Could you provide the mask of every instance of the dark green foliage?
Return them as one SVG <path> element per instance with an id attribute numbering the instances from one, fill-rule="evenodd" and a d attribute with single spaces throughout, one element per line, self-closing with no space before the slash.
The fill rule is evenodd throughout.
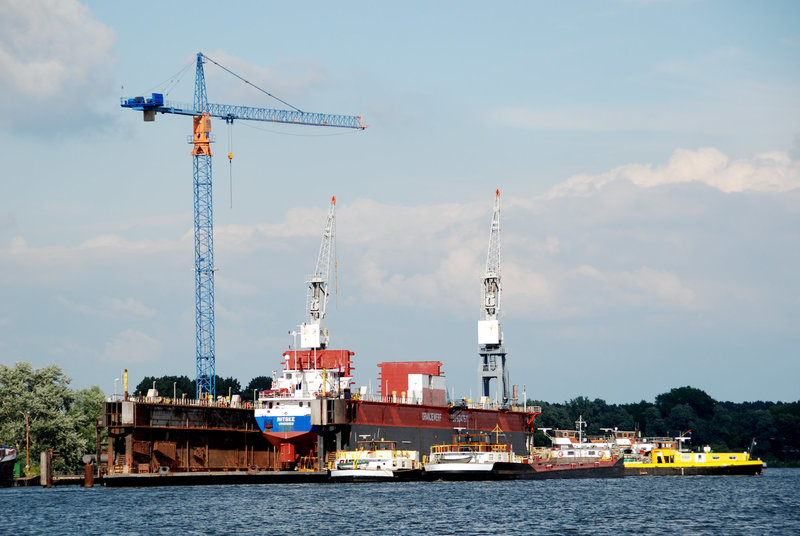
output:
<path id="1" fill-rule="evenodd" d="M 172 398 L 174 393 L 179 400 L 185 394 L 186 398 L 195 398 L 195 385 L 194 381 L 186 376 L 164 376 L 158 377 L 146 376 L 136 387 L 134 391 L 131 395 L 138 394 L 140 396 L 146 396 L 149 389 L 153 388 L 154 383 L 159 395 L 165 397 Z"/>
<path id="2" fill-rule="evenodd" d="M 59 453 L 52 462 L 55 474 L 77 472 L 82 465 L 81 459 L 85 452 L 95 452 L 95 424 L 102 410 L 103 393 L 97 386 L 73 393 L 68 387 L 70 380 L 56 364 L 34 370 L 30 363 L 21 362 L 12 367 L 0 364 L 0 444 L 15 445 L 23 456 L 26 442 L 25 414 L 29 414 L 30 432 L 30 450 L 31 466 L 38 466 L 39 453 L 50 448 Z"/>
<path id="3" fill-rule="evenodd" d="M 743 451 L 749 449 L 754 440 L 752 455 L 763 459 L 771 464 L 800 464 L 800 402 L 778 403 L 760 401 L 737 403 L 716 401 L 702 390 L 687 386 L 673 389 L 669 392 L 656 396 L 654 403 L 642 402 L 616 405 L 597 399 L 591 401 L 585 397 L 578 397 L 562 404 L 553 404 L 541 401 L 529 401 L 528 404 L 542 406 L 542 414 L 537 420 L 537 428 L 576 429 L 576 422 L 580 415 L 589 425 L 583 429 L 590 434 L 600 433 L 600 428 L 617 428 L 621 430 L 637 430 L 646 437 L 673 437 L 691 430 L 691 446 L 698 448 L 706 444 L 718 451 L 724 450 Z M 545 435 L 537 431 L 534 442 L 538 445 L 548 445 Z"/>
<path id="4" fill-rule="evenodd" d="M 240 382 L 236 379 L 232 377 L 227 378 L 223 378 L 219 376 L 216 376 L 215 380 L 217 396 L 227 397 L 234 394 L 241 394 L 242 390 Z"/>
<path id="5" fill-rule="evenodd" d="M 258 391 L 270 389 L 272 385 L 272 378 L 267 376 L 258 376 L 253 378 L 242 393 L 242 399 L 248 401 L 253 401 L 254 390 Z"/>
<path id="6" fill-rule="evenodd" d="M 702 390 L 686 386 L 687 387 L 674 388 L 668 393 L 661 394 L 655 397 L 655 404 L 660 410 L 664 416 L 668 416 L 674 407 L 680 405 L 688 405 L 698 417 L 705 419 L 709 418 L 713 413 L 714 407 L 717 403 L 711 397 Z"/>
<path id="7" fill-rule="evenodd" d="M 158 377 L 146 376 L 136 387 L 132 395 L 137 393 L 141 396 L 146 396 L 148 389 L 152 388 L 154 382 L 160 396 L 172 398 L 174 389 L 179 400 L 185 394 L 187 398 L 195 398 L 195 381 L 185 376 L 164 376 Z M 217 375 L 215 379 L 216 389 L 216 395 L 226 397 L 235 394 L 240 394 L 243 400 L 252 400 L 252 392 L 253 388 L 268 389 L 271 384 L 271 378 L 263 376 L 253 378 L 247 388 L 243 389 L 238 379 L 232 377 L 224 378 Z"/>

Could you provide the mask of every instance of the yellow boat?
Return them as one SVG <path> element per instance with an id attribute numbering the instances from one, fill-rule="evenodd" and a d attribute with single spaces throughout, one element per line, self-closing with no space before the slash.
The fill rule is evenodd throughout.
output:
<path id="1" fill-rule="evenodd" d="M 654 448 L 640 457 L 625 458 L 624 464 L 626 476 L 677 476 L 700 475 L 758 475 L 762 473 L 764 465 L 762 461 L 758 459 L 752 460 L 748 452 L 713 452 L 709 447 L 705 447 L 702 452 L 690 452 L 677 449 L 676 443 L 666 442 L 659 444 Z"/>

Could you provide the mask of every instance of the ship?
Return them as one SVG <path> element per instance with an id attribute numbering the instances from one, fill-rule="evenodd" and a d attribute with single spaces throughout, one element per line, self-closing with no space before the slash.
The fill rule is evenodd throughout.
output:
<path id="1" fill-rule="evenodd" d="M 10 487 L 13 483 L 14 469 L 17 459 L 17 450 L 6 446 L 3 446 L 0 450 L 0 487 Z"/>
<path id="2" fill-rule="evenodd" d="M 667 438 L 658 438 L 642 441 L 645 447 L 636 450 L 637 453 L 625 458 L 625 476 L 680 476 L 725 475 L 753 476 L 762 474 L 765 464 L 759 459 L 752 459 L 749 452 L 715 452 L 707 445 L 699 452 L 692 452 L 683 448 L 683 442 L 688 439 L 684 434 L 673 439 Z"/>
<path id="3" fill-rule="evenodd" d="M 430 454 L 424 462 L 424 470 L 427 476 L 433 479 L 456 480 L 488 480 L 527 472 L 529 469 L 524 458 L 515 454 L 510 444 L 490 441 L 488 434 L 455 433 L 450 443 L 433 445 L 430 450 Z"/>
<path id="4" fill-rule="evenodd" d="M 363 482 L 390 480 L 403 481 L 419 480 L 422 474 L 422 466 L 419 459 L 419 452 L 410 450 L 398 449 L 395 442 L 378 440 L 359 441 L 357 450 L 342 450 L 336 452 L 335 460 L 329 464 L 329 476 L 334 481 Z"/>

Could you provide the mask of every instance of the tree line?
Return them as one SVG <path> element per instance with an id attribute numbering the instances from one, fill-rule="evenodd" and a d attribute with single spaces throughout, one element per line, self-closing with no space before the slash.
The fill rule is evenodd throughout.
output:
<path id="1" fill-rule="evenodd" d="M 579 417 L 588 424 L 584 431 L 593 435 L 601 435 L 601 427 L 640 431 L 643 437 L 674 437 L 690 430 L 691 446 L 697 448 L 707 445 L 718 451 L 730 450 L 743 451 L 752 447 L 752 456 L 761 458 L 770 465 L 800 465 L 800 402 L 744 402 L 740 403 L 717 401 L 700 389 L 687 386 L 672 389 L 668 392 L 656 396 L 653 403 L 645 401 L 622 404 L 608 404 L 604 400 L 581 397 L 562 403 L 529 400 L 528 404 L 542 406 L 542 414 L 536 419 L 537 427 L 574 430 Z M 546 436 L 538 430 L 535 439 L 536 445 L 547 445 Z"/>
<path id="2" fill-rule="evenodd" d="M 145 376 L 130 395 L 146 396 L 149 390 L 155 386 L 159 396 L 181 398 L 196 398 L 196 386 L 195 381 L 184 375 L 182 376 Z M 231 377 L 225 378 L 215 375 L 216 395 L 225 397 L 235 394 L 239 394 L 243 401 L 253 401 L 255 392 L 262 390 L 269 389 L 272 383 L 272 378 L 267 376 L 258 376 L 252 379 L 243 390 L 238 379 Z"/>

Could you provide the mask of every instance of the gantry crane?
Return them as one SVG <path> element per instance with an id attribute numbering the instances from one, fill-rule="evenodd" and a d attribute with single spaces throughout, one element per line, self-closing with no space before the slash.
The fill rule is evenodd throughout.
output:
<path id="1" fill-rule="evenodd" d="M 287 110 L 208 103 L 203 65 L 208 60 L 261 91 L 271 95 L 198 52 L 196 63 L 196 73 L 193 105 L 165 101 L 162 93 L 153 93 L 151 97 L 138 97 L 122 99 L 120 106 L 143 112 L 144 121 L 154 121 L 156 114 L 160 113 L 193 116 L 192 145 L 194 204 L 196 340 L 196 386 L 198 399 L 206 395 L 215 396 L 214 276 L 213 237 L 212 173 L 210 144 L 213 140 L 211 134 L 211 118 L 222 118 L 229 124 L 238 119 L 304 125 L 362 129 L 367 127 L 360 116 L 339 115 L 305 112 L 299 109 Z"/>
<path id="2" fill-rule="evenodd" d="M 500 191 L 497 188 L 490 232 L 485 275 L 482 284 L 482 319 L 478 321 L 478 333 L 479 353 L 481 360 L 479 367 L 479 376 L 482 382 L 482 397 L 491 398 L 491 380 L 495 379 L 501 384 L 503 404 L 508 403 L 508 372 L 506 366 L 506 350 L 503 344 L 503 336 L 499 321 L 502 290 L 500 268 L 500 207 L 499 203 Z"/>
<path id="3" fill-rule="evenodd" d="M 315 272 L 307 281 L 306 320 L 301 326 L 301 348 L 316 349 L 326 349 L 329 342 L 328 332 L 321 327 L 326 311 L 329 293 L 328 284 L 333 247 L 335 238 L 335 215 L 336 197 L 332 196 L 318 256 Z"/>

